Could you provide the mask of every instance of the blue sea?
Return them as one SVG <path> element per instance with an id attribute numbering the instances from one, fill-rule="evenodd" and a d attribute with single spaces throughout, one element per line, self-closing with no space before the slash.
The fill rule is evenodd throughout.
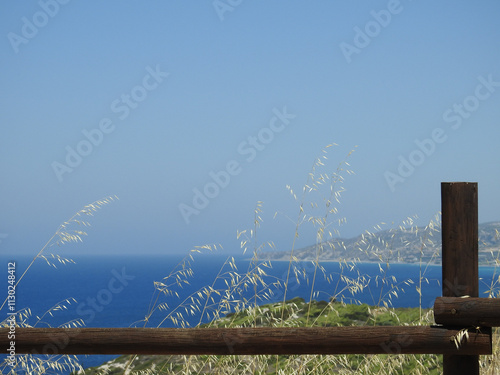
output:
<path id="1" fill-rule="evenodd" d="M 207 286 L 222 290 L 230 279 L 229 272 L 245 274 L 251 265 L 251 261 L 242 257 L 235 259 L 236 270 L 228 266 L 228 255 L 198 254 L 191 263 L 192 276 L 178 273 L 168 279 L 163 279 L 174 271 L 181 271 L 179 264 L 184 257 L 177 255 L 153 256 L 100 256 L 74 257 L 76 264 L 62 264 L 56 261 L 57 269 L 50 267 L 42 258 L 37 260 L 16 289 L 16 310 L 29 307 L 33 313 L 29 321 L 33 326 L 37 320 L 36 316 L 42 317 L 37 327 L 58 326 L 74 319 L 82 319 L 87 327 L 142 327 L 151 305 L 158 294 L 154 282 L 162 282 L 179 296 L 168 296 L 161 294 L 158 301 L 168 304 L 168 310 L 155 310 L 145 327 L 175 327 L 171 319 L 163 321 L 166 315 L 188 298 L 184 305 L 189 306 L 189 296 L 199 297 L 196 292 Z M 346 266 L 341 267 L 337 262 L 324 262 L 316 272 L 312 300 L 327 300 L 332 296 L 347 303 L 367 303 L 373 305 L 383 305 L 384 301 L 395 307 L 432 307 L 436 297 L 441 295 L 441 267 L 433 265 L 425 267 L 407 264 L 391 264 L 388 269 L 385 264 L 358 263 L 353 270 Z M 263 277 L 267 285 L 275 285 L 269 289 L 257 286 L 259 296 L 266 295 L 266 299 L 258 301 L 259 304 L 282 301 L 284 296 L 284 286 L 276 285 L 286 279 L 289 263 L 273 261 L 271 267 L 261 266 L 269 276 Z M 286 298 L 302 297 L 307 301 L 311 299 L 311 288 L 313 284 L 314 267 L 310 261 L 296 265 L 306 274 L 296 277 L 292 268 Z M 0 280 L 5 280 L 2 295 L 2 303 L 7 293 L 7 262 L 16 261 L 16 277 L 20 277 L 32 259 L 25 257 L 0 258 Z M 484 296 L 495 276 L 495 269 L 491 267 L 480 267 L 480 296 Z M 82 367 L 88 367 L 99 365 L 115 356 L 79 356 Z M 178 309 L 191 326 L 207 321 L 207 316 L 188 315 L 184 309 Z M 253 299 L 255 292 L 252 284 L 237 293 L 240 298 Z M 68 299 L 72 300 L 64 309 L 53 311 L 52 315 L 44 313 L 57 304 Z M 364 290 L 353 290 L 350 280 L 364 278 Z M 416 288 L 422 272 L 423 277 L 421 302 Z M 7 310 L 5 305 L 2 312 L 4 320 L 7 316 Z M 180 284 L 174 283 L 175 275 L 179 276 Z"/>

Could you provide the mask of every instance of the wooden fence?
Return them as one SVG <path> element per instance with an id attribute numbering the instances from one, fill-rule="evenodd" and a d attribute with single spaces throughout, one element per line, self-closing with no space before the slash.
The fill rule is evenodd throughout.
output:
<path id="1" fill-rule="evenodd" d="M 479 355 L 492 355 L 492 338 L 491 327 L 500 326 L 500 300 L 478 298 L 478 224 L 477 183 L 441 183 L 442 212 L 442 276 L 443 296 L 436 299 L 434 307 L 435 326 L 396 326 L 301 328 L 119 328 L 16 328 L 15 348 L 17 353 L 74 354 L 177 354 L 189 355 L 214 354 L 221 355 L 302 354 L 443 354 L 443 375 L 470 375 L 479 374 Z M 0 332 L 0 347 L 9 348 L 8 329 L 2 328 Z M 463 329 L 468 329 L 468 337 L 457 347 L 454 340 Z"/>

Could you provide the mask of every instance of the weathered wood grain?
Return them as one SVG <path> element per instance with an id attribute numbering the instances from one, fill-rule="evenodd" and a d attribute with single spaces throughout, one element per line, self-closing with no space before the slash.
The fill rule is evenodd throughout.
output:
<path id="1" fill-rule="evenodd" d="M 16 328 L 16 353 L 65 354 L 182 354 L 186 355 L 205 354 L 229 355 L 234 354 L 408 354 L 490 354 L 492 350 L 490 335 L 482 332 L 471 332 L 468 340 L 457 350 L 453 338 L 460 330 L 425 326 L 371 326 L 351 327 L 286 328 L 268 328 L 264 327 L 248 328 L 90 328 Z M 0 329 L 0 346 L 8 347 L 7 329 Z"/>
<path id="2" fill-rule="evenodd" d="M 496 327 L 500 326 L 500 299 L 494 298 L 470 298 L 448 297 L 439 297 L 435 300 L 434 307 L 434 318 L 436 323 L 451 326 L 476 327 Z"/>
<path id="3" fill-rule="evenodd" d="M 442 218 L 442 291 L 444 297 L 458 297 L 467 295 L 471 297 L 478 297 L 479 290 L 478 263 L 478 190 L 477 183 L 459 182 L 443 182 L 441 186 Z M 443 360 L 443 375 L 479 375 L 479 356 L 470 356 L 444 355 Z"/>

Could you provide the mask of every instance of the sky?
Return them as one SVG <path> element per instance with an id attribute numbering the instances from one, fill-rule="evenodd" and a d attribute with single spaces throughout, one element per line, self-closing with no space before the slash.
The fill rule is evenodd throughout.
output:
<path id="1" fill-rule="evenodd" d="M 440 182 L 467 181 L 479 183 L 479 222 L 500 221 L 498 185 L 500 118 L 500 3 L 496 1 L 306 1 L 291 0 L 127 1 L 42 0 L 38 1 L 3 1 L 0 5 L 0 121 L 2 132 L 0 139 L 0 254 L 36 254 L 64 221 L 88 204 L 112 195 L 120 198 L 96 212 L 83 243 L 57 248 L 61 255 L 84 254 L 120 255 L 185 253 L 197 245 L 220 244 L 226 253 L 241 254 L 239 231 L 254 229 L 254 210 L 259 206 L 261 221 L 254 244 L 273 241 L 279 251 L 291 248 L 299 221 L 298 247 L 314 244 L 316 227 L 299 219 L 301 201 L 307 215 L 322 215 L 331 180 L 303 198 L 301 192 L 318 157 L 329 157 L 316 172 L 335 177 L 339 167 L 343 182 L 336 181 L 334 189 L 345 189 L 326 222 L 342 237 L 353 237 L 383 222 L 388 228 L 416 215 L 415 225 L 427 225 L 440 210 Z M 298 195 L 295 201 L 287 186 Z M 311 201 L 319 208 L 309 210 Z"/>

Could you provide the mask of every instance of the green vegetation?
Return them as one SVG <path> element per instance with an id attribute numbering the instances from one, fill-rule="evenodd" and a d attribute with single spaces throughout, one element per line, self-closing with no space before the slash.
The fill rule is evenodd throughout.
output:
<path id="1" fill-rule="evenodd" d="M 289 365 L 309 369 L 306 373 L 321 373 L 331 371 L 333 363 L 339 371 L 345 366 L 341 373 L 348 373 L 363 368 L 371 369 L 366 374 L 386 373 L 387 367 L 382 363 L 398 363 L 393 373 L 407 374 L 424 366 L 430 374 L 440 374 L 441 360 L 436 356 L 400 356 L 396 356 L 380 355 L 376 356 L 354 355 L 345 355 L 341 356 L 272 356 L 229 356 L 232 358 L 213 356 L 184 357 L 180 356 L 136 356 L 129 367 L 135 374 L 146 370 L 150 374 L 171 373 L 185 374 L 188 365 L 202 373 L 211 373 L 210 369 L 218 368 L 222 365 L 227 366 L 224 373 L 244 369 L 242 362 L 255 368 L 265 369 L 264 373 L 273 374 L 281 373 L 275 369 L 276 364 L 279 369 L 293 369 Z M 284 315 L 288 326 L 317 326 L 321 327 L 336 326 L 391 325 L 411 325 L 423 319 L 427 325 L 433 311 L 416 308 L 400 308 L 392 309 L 371 306 L 364 304 L 344 304 L 340 302 L 313 301 L 307 304 L 303 298 L 298 297 L 282 303 L 265 304 L 254 309 L 227 314 L 225 317 L 204 326 L 219 327 L 237 327 L 274 326 L 279 324 L 282 315 Z M 122 374 L 126 365 L 133 356 L 121 356 L 103 366 L 85 370 L 85 375 L 112 374 Z"/>
<path id="2" fill-rule="evenodd" d="M 421 313 L 420 308 L 404 308 L 390 309 L 370 306 L 366 304 L 344 304 L 339 302 L 313 301 L 307 304 L 303 298 L 297 297 L 287 301 L 284 305 L 280 303 L 268 304 L 257 307 L 257 311 L 244 311 L 236 313 L 231 313 L 211 326 L 224 327 L 235 327 L 272 326 L 274 322 L 278 322 L 283 313 L 288 325 L 303 327 L 308 326 L 329 327 L 336 326 L 391 325 L 410 324 L 418 320 Z M 429 309 L 422 312 L 427 313 Z"/>

